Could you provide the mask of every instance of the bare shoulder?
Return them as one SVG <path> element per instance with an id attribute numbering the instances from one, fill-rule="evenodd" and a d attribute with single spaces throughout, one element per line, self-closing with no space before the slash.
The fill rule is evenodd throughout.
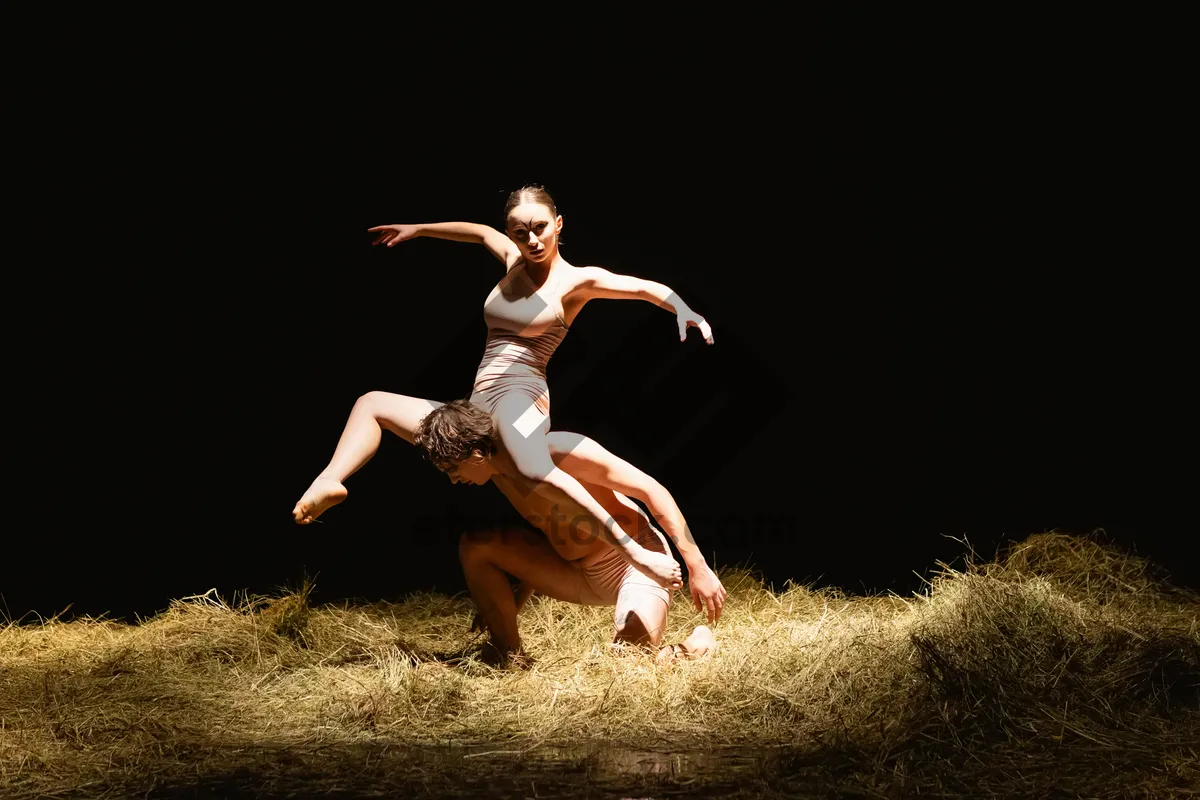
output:
<path id="1" fill-rule="evenodd" d="M 608 274 L 608 270 L 595 266 L 576 266 L 564 263 L 557 268 L 563 270 L 560 274 L 560 285 L 564 294 L 586 287 L 604 275 Z"/>
<path id="2" fill-rule="evenodd" d="M 610 273 L 610 271 L 602 267 L 593 265 L 586 265 L 584 266 L 571 266 L 566 274 L 570 276 L 569 280 L 576 286 L 585 284 Z"/>

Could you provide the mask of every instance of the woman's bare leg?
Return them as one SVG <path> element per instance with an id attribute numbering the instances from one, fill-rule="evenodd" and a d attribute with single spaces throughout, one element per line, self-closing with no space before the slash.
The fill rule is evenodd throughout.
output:
<path id="1" fill-rule="evenodd" d="M 544 420 L 530 430 L 523 424 L 531 410 L 528 400 L 520 396 L 513 396 L 500 401 L 494 413 L 495 426 L 506 451 L 520 474 L 538 493 L 560 507 L 559 511 L 568 522 L 568 537 L 584 524 L 608 544 L 622 552 L 624 558 L 641 572 L 669 589 L 682 587 L 682 570 L 671 555 L 647 550 L 634 541 L 622 530 L 617 522 L 602 506 L 573 476 L 555 466 L 551 457 L 546 437 L 548 422 Z"/>
<path id="2" fill-rule="evenodd" d="M 343 501 L 348 494 L 343 482 L 372 458 L 378 449 L 384 428 L 413 444 L 413 433 L 425 415 L 443 403 L 388 392 L 374 391 L 359 397 L 352 409 L 330 462 L 320 473 L 294 507 L 293 516 L 298 525 L 311 523 L 329 508 Z"/>
<path id="3" fill-rule="evenodd" d="M 520 527 L 467 531 L 460 539 L 459 554 L 465 578 L 477 610 L 487 627 L 497 648 L 506 654 L 522 653 L 517 621 L 517 613 L 514 595 L 508 576 L 516 577 L 536 591 L 562 601 L 585 604 L 595 604 L 582 571 L 562 558 L 542 534 Z"/>

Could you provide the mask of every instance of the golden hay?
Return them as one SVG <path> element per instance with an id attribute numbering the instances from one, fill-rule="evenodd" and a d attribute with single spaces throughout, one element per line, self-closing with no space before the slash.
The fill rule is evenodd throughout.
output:
<path id="1" fill-rule="evenodd" d="M 228 604 L 213 592 L 173 602 L 166 612 L 134 625 L 94 619 L 3 625 L 0 634 L 0 793 L 7 797 L 134 793 L 204 782 L 320 791 L 353 785 L 397 792 L 409 785 L 459 787 L 494 780 L 582 780 L 553 765 L 586 763 L 593 783 L 616 768 L 614 780 L 690 781 L 734 794 L 859 795 L 1197 797 L 1200 702 L 1200 597 L 1157 580 L 1148 564 L 1090 538 L 1051 533 L 1032 536 L 992 562 L 942 571 L 916 596 L 848 596 L 837 590 L 791 585 L 775 591 L 745 568 L 720 573 L 729 595 L 715 653 L 699 661 L 663 665 L 638 648 L 609 646 L 612 609 L 577 606 L 536 597 L 520 616 L 521 633 L 536 662 L 530 670 L 500 671 L 482 662 L 469 599 L 425 593 L 394 604 L 309 606 L 310 588 Z M 735 767 L 732 754 L 704 779 L 681 774 L 681 758 L 751 752 L 754 767 Z M 702 620 L 682 596 L 673 609 L 666 641 L 681 641 Z M 450 761 L 426 755 L 451 744 L 464 749 Z"/>

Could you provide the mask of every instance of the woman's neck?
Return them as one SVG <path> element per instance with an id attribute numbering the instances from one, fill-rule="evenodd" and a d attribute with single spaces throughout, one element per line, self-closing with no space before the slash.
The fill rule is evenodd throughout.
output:
<path id="1" fill-rule="evenodd" d="M 571 266 L 556 252 L 552 257 L 537 263 L 525 260 L 525 271 L 530 280 L 539 286 L 544 285 L 553 272 Z"/>

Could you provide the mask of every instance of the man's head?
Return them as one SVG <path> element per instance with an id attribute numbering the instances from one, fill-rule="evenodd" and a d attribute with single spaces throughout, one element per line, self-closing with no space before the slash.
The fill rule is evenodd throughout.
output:
<path id="1" fill-rule="evenodd" d="M 467 482 L 479 485 L 487 483 L 496 472 L 490 465 L 490 460 L 496 449 L 492 417 L 484 410 L 464 399 L 449 402 L 436 408 L 424 417 L 414 432 L 414 443 L 421 448 L 426 458 L 440 470 L 446 473 L 454 483 Z"/>

